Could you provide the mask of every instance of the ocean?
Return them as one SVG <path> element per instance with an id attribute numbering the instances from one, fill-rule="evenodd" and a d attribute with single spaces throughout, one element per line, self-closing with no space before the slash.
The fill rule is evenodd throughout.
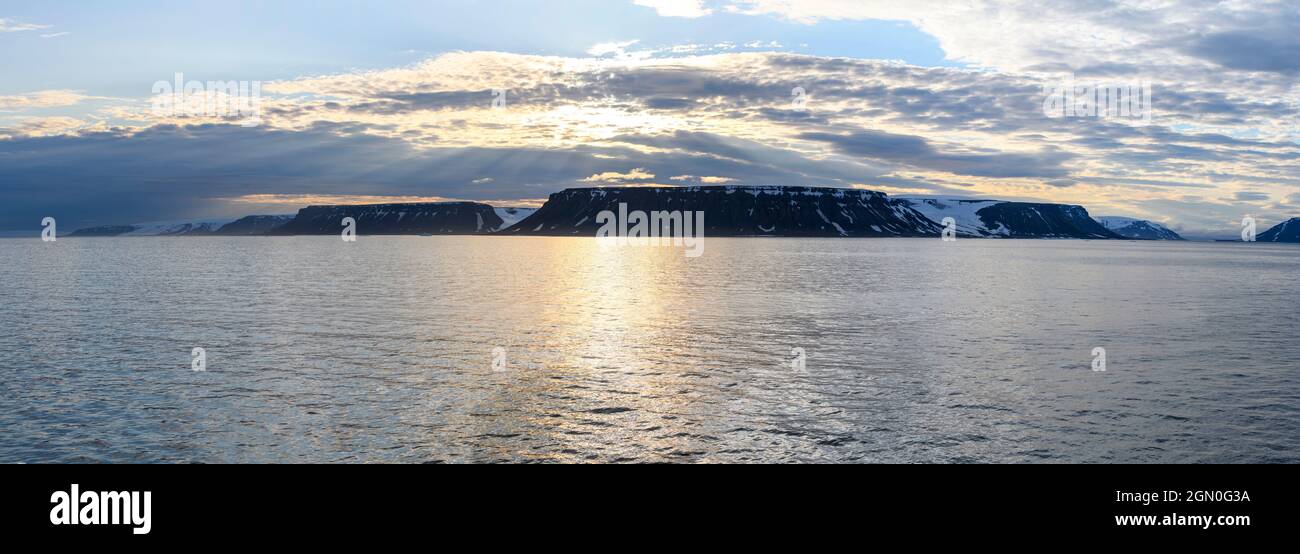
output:
<path id="1" fill-rule="evenodd" d="M 883 239 L 706 239 L 703 255 L 693 258 L 674 248 L 607 247 L 590 238 L 362 237 L 350 244 L 336 237 L 25 239 L 0 240 L 0 430 L 0 462 L 428 462 L 630 462 L 1101 463 L 1300 463 L 1300 245 L 1106 241 Z"/>

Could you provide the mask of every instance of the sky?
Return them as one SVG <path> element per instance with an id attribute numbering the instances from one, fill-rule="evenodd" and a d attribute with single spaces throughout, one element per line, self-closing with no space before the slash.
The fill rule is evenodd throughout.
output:
<path id="1" fill-rule="evenodd" d="M 476 199 L 502 206 L 537 206 L 550 194 L 569 187 L 725 184 L 769 184 L 865 188 L 903 196 L 952 196 L 1081 204 L 1092 213 L 1152 219 L 1194 237 L 1237 237 L 1245 215 L 1267 227 L 1300 214 L 1300 1 L 1106 0 L 615 0 L 281 1 L 0 1 L 0 232 L 39 229 L 43 217 L 57 217 L 61 228 L 288 213 L 310 204 Z M 1119 87 L 1151 100 L 1143 114 L 1053 114 L 1044 101 L 1065 87 Z M 239 114 L 217 108 L 240 98 L 240 90 L 209 86 L 233 81 L 258 95 Z M 198 85 L 173 104 L 176 74 Z"/>

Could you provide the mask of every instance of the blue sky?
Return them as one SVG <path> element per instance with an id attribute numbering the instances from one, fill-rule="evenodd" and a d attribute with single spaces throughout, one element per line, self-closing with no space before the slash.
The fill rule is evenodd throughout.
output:
<path id="1" fill-rule="evenodd" d="M 1082 204 L 1094 214 L 1150 218 L 1193 236 L 1233 236 L 1243 215 L 1255 216 L 1265 225 L 1300 215 L 1300 34 L 1300 4 L 1284 1 L 972 0 L 968 2 L 845 0 L 296 1 L 264 2 L 62 1 L 2 0 L 0 9 L 0 233 L 28 228 L 49 214 L 68 227 L 291 212 L 309 203 L 456 199 L 529 206 L 566 187 L 746 183 L 869 188 L 895 195 L 980 197 Z M 155 86 L 179 73 L 192 80 L 259 84 L 256 121 L 220 113 L 159 109 Z M 1148 117 L 1051 116 L 1045 99 L 1064 84 L 1151 91 Z M 189 100 L 229 101 L 230 95 L 206 89 Z M 505 91 L 506 105 L 492 105 L 494 91 Z"/>
<path id="2" fill-rule="evenodd" d="M 567 57 L 581 57 L 595 44 L 640 40 L 640 46 L 650 48 L 693 43 L 707 44 L 736 43 L 742 50 L 781 50 L 828 56 L 901 60 L 924 66 L 960 65 L 946 59 L 937 41 L 904 21 L 838 21 L 812 26 L 775 18 L 722 13 L 695 19 L 661 17 L 652 8 L 611 0 L 392 1 L 376 3 L 331 0 L 242 3 L 187 1 L 4 1 L 4 18 L 50 26 L 37 33 L 11 33 L 0 36 L 6 55 L 0 61 L 1 73 L 23 77 L 0 82 L 0 94 L 18 94 L 34 89 L 80 89 L 96 95 L 139 96 L 142 83 L 152 83 L 180 71 L 200 80 L 237 74 L 245 79 L 269 81 L 309 75 L 400 66 L 448 51 L 493 51 Z M 752 42 L 762 42 L 764 47 L 744 48 Z M 56 33 L 69 33 L 58 37 L 41 38 Z"/>

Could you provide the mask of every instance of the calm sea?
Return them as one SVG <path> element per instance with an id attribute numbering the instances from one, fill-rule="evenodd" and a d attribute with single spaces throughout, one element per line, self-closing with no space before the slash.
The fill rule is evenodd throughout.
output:
<path id="1" fill-rule="evenodd" d="M 0 240 L 0 462 L 1131 462 L 1300 462 L 1300 247 L 1283 245 L 907 239 L 707 239 L 704 256 L 689 259 L 680 250 L 600 247 L 593 239 L 490 237 L 363 237 L 351 245 L 336 238 L 157 238 Z M 193 371 L 194 348 L 204 348 L 206 371 Z M 1105 372 L 1095 371 L 1099 349 L 1105 349 Z"/>

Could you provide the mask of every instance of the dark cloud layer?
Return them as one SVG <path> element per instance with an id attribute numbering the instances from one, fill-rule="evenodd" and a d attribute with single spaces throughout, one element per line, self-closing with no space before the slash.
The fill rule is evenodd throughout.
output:
<path id="1" fill-rule="evenodd" d="M 863 130 L 851 134 L 803 133 L 800 138 L 830 143 L 842 154 L 862 157 L 874 160 L 898 163 L 908 167 L 942 171 L 962 175 L 1003 178 L 1017 177 L 1040 178 L 1059 178 L 1070 174 L 1061 164 L 1072 157 L 1069 153 L 1051 151 L 1032 154 L 1012 153 L 963 153 L 941 152 L 927 140 L 919 136 L 901 135 L 875 131 Z"/>
<path id="2" fill-rule="evenodd" d="M 400 139 L 366 135 L 355 125 L 321 123 L 300 132 L 222 125 L 186 127 L 162 126 L 135 133 L 116 132 L 0 141 L 6 200 L 0 208 L 0 230 L 28 229 L 48 214 L 73 227 L 214 216 L 213 207 L 228 199 L 253 194 L 427 196 L 481 200 L 543 197 L 564 187 L 579 186 L 588 176 L 648 167 L 659 173 L 661 183 L 676 175 L 728 176 L 742 181 L 792 185 L 844 186 L 879 175 L 866 166 L 839 162 L 821 163 L 788 151 L 742 140 L 701 133 L 624 137 L 601 146 L 584 146 L 568 149 L 486 148 L 415 148 Z M 648 154 L 630 145 L 654 145 L 667 151 Z"/>

